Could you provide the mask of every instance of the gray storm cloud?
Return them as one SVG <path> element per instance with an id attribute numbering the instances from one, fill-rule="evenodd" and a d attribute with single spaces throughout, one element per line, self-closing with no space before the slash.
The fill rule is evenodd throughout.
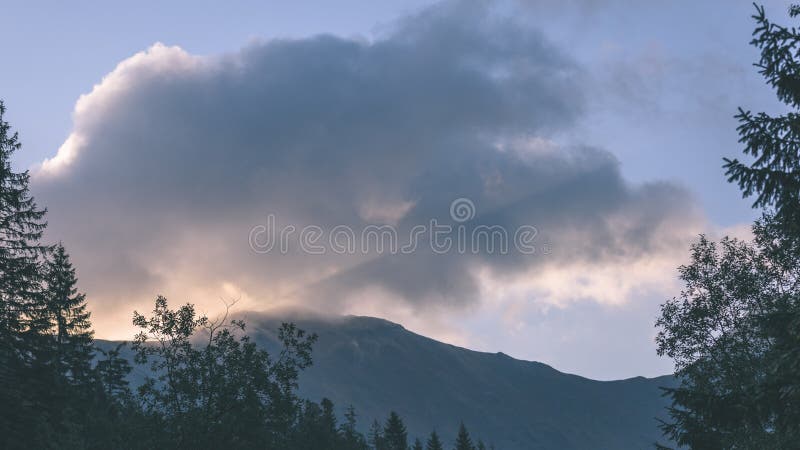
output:
<path id="1" fill-rule="evenodd" d="M 50 237 L 65 241 L 80 269 L 82 287 L 90 294 L 99 317 L 147 300 L 160 291 L 215 298 L 230 291 L 245 292 L 255 308 L 286 300 L 337 310 L 363 292 L 379 292 L 374 301 L 400 302 L 412 308 L 468 306 L 485 296 L 485 274 L 508 283 L 574 267 L 624 267 L 671 252 L 703 221 L 686 192 L 665 182 L 632 187 L 622 179 L 616 159 L 605 150 L 562 143 L 581 114 L 585 96 L 582 71 L 567 55 L 536 31 L 480 4 L 446 3 L 405 18 L 372 40 L 347 39 L 329 35 L 254 43 L 233 54 L 198 56 L 159 43 L 121 63 L 76 104 L 73 133 L 55 156 L 35 172 L 34 187 L 38 200 L 49 207 Z M 462 196 L 474 201 L 478 214 L 470 225 L 535 226 L 552 250 L 548 255 L 438 254 L 423 250 L 407 255 L 346 255 L 256 254 L 248 244 L 248 231 L 273 212 L 281 224 L 362 227 L 377 221 L 391 221 L 402 231 L 435 218 L 447 222 L 450 202 Z"/>

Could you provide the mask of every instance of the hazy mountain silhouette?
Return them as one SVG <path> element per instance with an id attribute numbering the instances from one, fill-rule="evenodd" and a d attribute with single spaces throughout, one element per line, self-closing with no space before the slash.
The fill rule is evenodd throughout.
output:
<path id="1" fill-rule="evenodd" d="M 248 332 L 254 340 L 270 349 L 274 348 L 274 331 L 282 320 L 291 320 L 303 328 L 320 334 L 313 353 L 314 365 L 300 376 L 300 395 L 316 401 L 324 397 L 330 398 L 341 411 L 351 403 L 359 416 L 359 427 L 365 432 L 373 419 L 383 420 L 392 409 L 403 417 L 411 437 L 424 437 L 434 428 L 444 437 L 456 436 L 459 420 L 463 420 L 473 436 L 495 444 L 498 449 L 512 450 L 533 449 L 610 449 L 617 450 L 651 448 L 655 441 L 662 440 L 656 417 L 665 417 L 666 399 L 662 398 L 659 386 L 673 386 L 676 380 L 670 376 L 648 379 L 640 377 L 616 381 L 598 381 L 560 372 L 545 364 L 514 359 L 502 353 L 482 353 L 446 344 L 413 333 L 397 324 L 377 318 L 349 316 L 335 319 L 288 317 L 277 318 L 250 313 L 247 317 Z M 144 374 L 138 366 L 133 373 L 134 382 Z"/>

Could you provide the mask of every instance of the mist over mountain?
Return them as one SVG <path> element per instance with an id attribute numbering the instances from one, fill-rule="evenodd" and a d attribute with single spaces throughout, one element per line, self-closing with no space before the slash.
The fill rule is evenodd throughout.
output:
<path id="1" fill-rule="evenodd" d="M 615 381 L 598 381 L 563 373 L 543 363 L 518 360 L 502 353 L 478 352 L 447 344 L 410 332 L 398 324 L 372 317 L 349 316 L 330 318 L 288 314 L 274 316 L 246 313 L 247 333 L 259 344 L 273 351 L 276 347 L 275 331 L 283 320 L 290 320 L 302 328 L 320 335 L 313 352 L 314 364 L 300 375 L 300 396 L 317 402 L 325 397 L 332 400 L 341 413 L 350 404 L 356 408 L 361 431 L 366 432 L 373 420 L 383 421 L 392 409 L 400 414 L 408 427 L 409 436 L 424 438 L 433 428 L 447 438 L 455 436 L 459 420 L 463 420 L 474 436 L 505 450 L 540 449 L 609 449 L 620 450 L 649 448 L 654 442 L 662 440 L 657 418 L 664 418 L 667 400 L 662 397 L 659 387 L 675 385 L 674 377 L 666 376 L 649 379 L 641 377 Z M 136 366 L 132 375 L 134 384 L 144 376 L 145 368 Z"/>

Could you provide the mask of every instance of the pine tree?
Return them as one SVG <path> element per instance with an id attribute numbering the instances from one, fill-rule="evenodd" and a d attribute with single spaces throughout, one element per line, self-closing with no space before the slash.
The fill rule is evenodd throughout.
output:
<path id="1" fill-rule="evenodd" d="M 15 344 L 26 335 L 41 329 L 34 321 L 41 278 L 39 262 L 47 248 L 39 242 L 46 224 L 44 220 L 45 210 L 39 209 L 30 194 L 28 185 L 30 177 L 28 172 L 14 172 L 11 166 L 11 155 L 21 148 L 17 133 L 10 134 L 10 125 L 3 120 L 5 109 L 4 103 L 0 100 L 0 301 L 0 336 L 4 344 Z M 30 346 L 18 346 L 17 350 L 30 350 Z"/>
<path id="2" fill-rule="evenodd" d="M 407 430 L 401 418 L 396 412 L 392 411 L 389 416 L 384 427 L 383 434 L 383 439 L 385 446 L 385 450 L 407 450 L 408 445 L 407 438 Z"/>
<path id="3" fill-rule="evenodd" d="M 95 369 L 96 375 L 105 396 L 121 403 L 126 404 L 132 401 L 132 395 L 127 378 L 132 369 L 128 360 L 121 356 L 121 349 L 126 346 L 126 343 L 121 343 L 114 348 L 107 351 L 97 350 L 104 356 L 98 360 Z"/>
<path id="4" fill-rule="evenodd" d="M 318 404 L 312 401 L 306 400 L 298 419 L 295 429 L 294 435 L 291 440 L 291 444 L 287 448 L 305 449 L 326 448 L 331 448 L 330 436 L 326 436 L 323 424 L 323 414 L 322 410 Z"/>
<path id="5" fill-rule="evenodd" d="M 416 438 L 412 447 L 412 450 L 423 450 L 423 446 L 419 438 Z"/>
<path id="6" fill-rule="evenodd" d="M 44 299 L 47 314 L 51 322 L 55 348 L 54 357 L 58 372 L 76 382 L 86 380 L 90 372 L 93 355 L 92 336 L 90 314 L 87 310 L 84 294 L 78 292 L 76 286 L 77 281 L 75 271 L 62 244 L 58 244 L 55 249 L 51 258 L 47 261 L 45 271 L 46 287 L 44 291 Z"/>
<path id="7" fill-rule="evenodd" d="M 383 434 L 382 428 L 380 424 L 377 420 L 374 420 L 370 427 L 369 436 L 369 443 L 373 450 L 385 450 Z"/>
<path id="8" fill-rule="evenodd" d="M 426 446 L 426 450 L 444 450 L 443 445 L 435 429 L 430 435 L 427 441 Z"/>
<path id="9" fill-rule="evenodd" d="M 5 106 L 0 100 L 0 448 L 13 448 L 16 442 L 26 442 L 31 429 L 44 419 L 36 410 L 38 406 L 31 393 L 45 391 L 47 384 L 42 379 L 32 376 L 32 360 L 42 342 L 40 331 L 46 326 L 37 320 L 40 306 L 40 258 L 47 249 L 38 242 L 46 225 L 44 221 L 45 210 L 39 209 L 29 192 L 29 172 L 14 172 L 11 166 L 11 156 L 22 147 L 16 133 L 11 133 L 10 125 L 4 121 Z"/>
<path id="10" fill-rule="evenodd" d="M 455 445 L 455 450 L 475 450 L 468 432 L 463 422 L 459 425 L 459 430 Z"/>
<path id="11" fill-rule="evenodd" d="M 368 447 L 363 435 L 357 431 L 357 415 L 353 406 L 351 404 L 346 410 L 344 415 L 345 420 L 340 427 L 339 434 L 341 435 L 344 449 L 349 450 L 364 450 Z"/>
<path id="12" fill-rule="evenodd" d="M 797 48 L 800 43 L 800 32 L 794 27 L 786 27 L 771 22 L 766 16 L 764 7 L 756 6 L 757 14 L 753 16 L 757 23 L 752 44 L 761 50 L 761 57 L 756 66 L 769 85 L 775 89 L 778 99 L 792 110 L 785 114 L 772 116 L 764 112 L 755 114 L 740 108 L 736 117 L 740 123 L 738 130 L 741 143 L 745 144 L 744 153 L 752 157 L 752 163 L 748 165 L 736 159 L 725 158 L 725 167 L 729 182 L 737 183 L 745 197 L 755 196 L 754 207 L 775 207 L 775 217 L 796 237 L 800 232 L 800 147 L 798 143 L 800 136 L 800 84 L 798 80 L 798 55 Z M 790 9 L 790 17 L 800 16 L 800 6 L 794 4 Z"/>
<path id="13" fill-rule="evenodd" d="M 485 445 L 482 440 L 478 440 L 476 447 L 476 450 L 487 450 Z"/>
<path id="14" fill-rule="evenodd" d="M 322 409 L 321 420 L 321 429 L 320 431 L 323 435 L 324 441 L 333 444 L 338 440 L 339 436 L 337 430 L 337 421 L 332 401 L 327 398 L 323 398 L 320 404 Z"/>

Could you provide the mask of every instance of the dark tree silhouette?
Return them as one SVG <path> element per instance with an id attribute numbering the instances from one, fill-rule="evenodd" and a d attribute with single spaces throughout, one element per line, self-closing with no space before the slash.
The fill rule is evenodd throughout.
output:
<path id="1" fill-rule="evenodd" d="M 53 338 L 55 364 L 59 373 L 78 383 L 85 382 L 90 375 L 94 351 L 92 343 L 93 333 L 91 329 L 90 316 L 86 306 L 85 295 L 77 291 L 77 280 L 74 269 L 62 244 L 58 244 L 45 266 L 44 276 L 46 281 L 43 296 L 47 318 Z"/>
<path id="2" fill-rule="evenodd" d="M 800 45 L 800 34 L 794 27 L 790 28 L 770 22 L 763 7 L 757 7 L 757 13 L 753 16 L 757 23 L 752 44 L 761 50 L 761 59 L 756 65 L 766 80 L 776 91 L 778 99 L 793 110 L 785 115 L 772 116 L 763 112 L 755 114 L 740 108 L 738 115 L 740 140 L 745 145 L 744 153 L 753 157 L 753 162 L 748 165 L 736 159 L 725 159 L 725 168 L 729 181 L 737 183 L 746 197 L 755 196 L 754 207 L 775 207 L 776 217 L 783 224 L 797 230 L 800 217 L 800 146 L 800 117 L 797 112 L 800 107 L 800 67 L 797 50 Z M 796 17 L 800 11 L 800 6 L 791 6 L 790 17 Z"/>
<path id="3" fill-rule="evenodd" d="M 443 445 L 436 431 L 434 429 L 431 433 L 426 443 L 426 450 L 444 450 Z"/>
<path id="4" fill-rule="evenodd" d="M 41 436 L 50 432 L 42 413 L 46 406 L 41 398 L 49 383 L 48 376 L 37 376 L 37 371 L 34 360 L 47 342 L 42 337 L 42 332 L 47 326 L 41 313 L 41 283 L 40 258 L 48 249 L 39 242 L 46 224 L 44 220 L 45 210 L 39 209 L 29 192 L 29 175 L 27 171 L 15 172 L 11 166 L 11 156 L 22 147 L 17 134 L 11 132 L 10 125 L 4 120 L 5 104 L 0 100 L 0 447 L 13 448 L 22 442 L 30 442 L 29 431 L 42 427 Z"/>
<path id="5" fill-rule="evenodd" d="M 357 415 L 354 408 L 351 404 L 346 410 L 344 416 L 344 421 L 341 425 L 339 430 L 342 440 L 342 448 L 345 450 L 366 450 L 368 447 L 365 437 L 357 431 Z"/>
<path id="6" fill-rule="evenodd" d="M 719 245 L 701 236 L 700 242 L 692 246 L 692 263 L 679 269 L 686 286 L 680 297 L 664 303 L 657 325 L 660 329 L 657 339 L 659 353 L 673 358 L 681 381 L 680 387 L 665 391 L 674 399 L 670 413 L 673 420 L 663 428 L 674 441 L 695 448 L 782 448 L 772 445 L 772 416 L 755 394 L 765 375 L 763 355 L 771 343 L 760 330 L 762 311 L 775 310 L 779 299 L 774 289 L 790 280 L 777 280 L 767 258 L 754 245 L 726 237 Z"/>
<path id="7" fill-rule="evenodd" d="M 383 430 L 380 424 L 377 420 L 374 420 L 370 426 L 369 435 L 369 444 L 373 450 L 385 450 L 383 434 Z"/>
<path id="8" fill-rule="evenodd" d="M 469 434 L 463 422 L 460 422 L 459 429 L 455 444 L 455 450 L 475 450 L 473 445 Z"/>
<path id="9" fill-rule="evenodd" d="M 382 450 L 407 450 L 408 445 L 407 430 L 401 418 L 396 412 L 392 411 L 386 421 L 383 431 L 383 445 Z"/>
<path id="10" fill-rule="evenodd" d="M 664 303 L 658 322 L 658 353 L 674 358 L 680 387 L 664 390 L 671 398 L 670 419 L 661 426 L 668 437 L 679 444 L 691 448 L 741 448 L 745 449 L 794 448 L 800 440 L 800 308 L 800 146 L 800 52 L 800 33 L 795 29 L 774 24 L 768 20 L 763 7 L 757 7 L 753 44 L 761 50 L 761 58 L 756 66 L 791 112 L 778 116 L 741 110 L 738 115 L 740 139 L 753 162 L 748 165 L 735 159 L 725 159 L 725 168 L 729 181 L 737 183 L 746 197 L 755 196 L 754 207 L 765 207 L 763 217 L 753 225 L 753 243 L 726 238 L 716 244 L 703 237 L 692 248 L 691 263 L 679 269 L 686 287 L 679 297 Z M 790 15 L 797 18 L 800 8 L 792 5 Z"/>
<path id="11" fill-rule="evenodd" d="M 148 363 L 156 378 L 150 378 L 138 389 L 146 411 L 165 433 L 166 445 L 173 448 L 219 448 L 238 441 L 244 446 L 286 447 L 291 435 L 291 428 L 298 411 L 298 400 L 295 394 L 298 372 L 311 364 L 311 347 L 316 337 L 296 328 L 293 324 L 283 324 L 277 334 L 283 348 L 274 360 L 266 351 L 259 349 L 246 335 L 236 336 L 244 331 L 245 325 L 242 321 L 228 320 L 227 315 L 215 321 L 196 314 L 193 305 L 187 304 L 176 310 L 169 309 L 166 298 L 158 297 L 150 319 L 134 312 L 133 324 L 142 329 L 133 343 L 137 363 Z M 203 339 L 203 344 L 197 347 L 192 339 Z"/>

